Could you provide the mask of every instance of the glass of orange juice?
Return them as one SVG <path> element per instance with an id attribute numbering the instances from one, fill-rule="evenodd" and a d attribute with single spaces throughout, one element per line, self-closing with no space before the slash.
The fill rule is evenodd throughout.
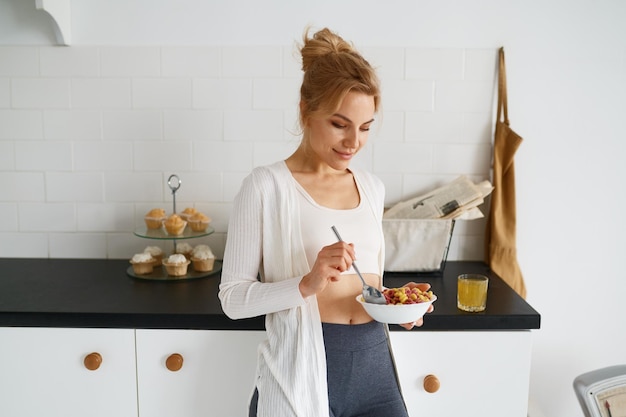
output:
<path id="1" fill-rule="evenodd" d="M 457 307 L 463 311 L 472 312 L 479 312 L 484 311 L 486 307 L 488 283 L 489 280 L 487 276 L 480 274 L 462 274 L 458 276 L 457 301 Z"/>

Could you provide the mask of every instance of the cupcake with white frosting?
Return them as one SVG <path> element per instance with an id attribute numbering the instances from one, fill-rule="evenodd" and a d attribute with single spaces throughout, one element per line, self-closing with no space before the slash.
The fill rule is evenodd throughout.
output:
<path id="1" fill-rule="evenodd" d="M 148 253 L 140 253 L 134 255 L 130 261 L 132 265 L 134 273 L 138 275 L 145 275 L 149 274 L 153 272 L 154 264 L 154 258 Z"/>
<path id="2" fill-rule="evenodd" d="M 180 254 L 172 254 L 166 259 L 164 259 L 162 263 L 165 267 L 168 275 L 171 276 L 178 277 L 186 275 L 187 273 L 188 266 L 190 262 L 184 255 Z"/>
<path id="3" fill-rule="evenodd" d="M 160 247 L 156 246 L 148 246 L 144 249 L 144 253 L 150 254 L 154 260 L 154 262 L 155 266 L 159 266 L 161 265 L 164 254 L 163 250 Z"/>
<path id="4" fill-rule="evenodd" d="M 188 260 L 190 258 L 193 250 L 193 248 L 189 243 L 185 242 L 180 242 L 182 243 L 177 243 L 176 246 L 175 252 L 176 254 L 180 254 L 184 255 Z"/>
<path id="5" fill-rule="evenodd" d="M 215 257 L 211 250 L 208 246 L 204 247 L 199 250 L 195 250 L 195 247 L 193 253 L 191 257 L 191 261 L 193 262 L 193 266 L 194 270 L 201 272 L 207 272 L 212 271 L 214 267 Z"/>

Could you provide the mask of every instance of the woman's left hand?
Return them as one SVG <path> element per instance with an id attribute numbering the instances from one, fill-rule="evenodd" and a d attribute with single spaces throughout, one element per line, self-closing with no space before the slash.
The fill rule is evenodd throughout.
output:
<path id="1" fill-rule="evenodd" d="M 421 283 L 409 282 L 404 286 L 411 288 L 416 287 L 423 291 L 428 291 L 431 287 L 431 285 L 427 283 Z M 423 324 L 423 317 L 413 322 L 401 324 L 399 325 L 407 330 L 411 330 L 414 327 L 421 327 Z M 430 313 L 435 309 L 432 303 L 426 313 Z"/>

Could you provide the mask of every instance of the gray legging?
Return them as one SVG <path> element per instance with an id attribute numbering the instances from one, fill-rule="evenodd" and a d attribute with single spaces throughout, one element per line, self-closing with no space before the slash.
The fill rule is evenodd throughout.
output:
<path id="1" fill-rule="evenodd" d="M 408 417 L 405 405 L 398 386 L 383 324 L 372 322 L 366 324 L 356 325 L 347 325 L 322 323 L 326 351 L 330 417 Z M 258 391 L 255 390 L 250 406 L 249 417 L 256 417 Z"/>

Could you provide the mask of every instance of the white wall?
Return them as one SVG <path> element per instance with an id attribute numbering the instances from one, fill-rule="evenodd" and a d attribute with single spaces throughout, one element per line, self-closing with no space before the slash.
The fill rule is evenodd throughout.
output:
<path id="1" fill-rule="evenodd" d="M 357 163 L 378 173 L 388 186 L 388 204 L 465 173 L 476 179 L 488 177 L 488 147 L 491 136 L 496 49 L 504 45 L 507 54 L 510 124 L 525 140 L 516 156 L 519 260 L 527 282 L 529 302 L 542 314 L 542 329 L 535 332 L 531 384 L 531 410 L 536 417 L 583 416 L 570 384 L 575 376 L 591 369 L 626 362 L 626 316 L 622 302 L 626 284 L 619 271 L 625 227 L 619 204 L 623 201 L 626 146 L 620 123 L 626 113 L 626 1 L 525 1 L 491 0 L 295 2 L 291 1 L 241 1 L 89 0 L 71 1 L 71 47 L 56 47 L 52 21 L 22 0 L 0 0 L 0 184 L 0 256 L 125 257 L 146 244 L 130 232 L 141 223 L 141 215 L 156 203 L 169 204 L 171 199 L 163 181 L 174 171 L 183 178 L 178 204 L 194 204 L 214 217 L 217 232 L 209 243 L 221 249 L 232 195 L 242 177 L 253 166 L 286 156 L 298 141 L 291 134 L 299 73 L 291 52 L 305 25 L 329 26 L 351 40 L 380 67 L 384 86 L 384 122 Z M 483 222 L 477 221 L 456 230 L 452 259 L 480 259 Z M 591 213 L 588 206 L 568 204 L 574 192 L 581 189 L 591 194 L 600 211 Z"/>

